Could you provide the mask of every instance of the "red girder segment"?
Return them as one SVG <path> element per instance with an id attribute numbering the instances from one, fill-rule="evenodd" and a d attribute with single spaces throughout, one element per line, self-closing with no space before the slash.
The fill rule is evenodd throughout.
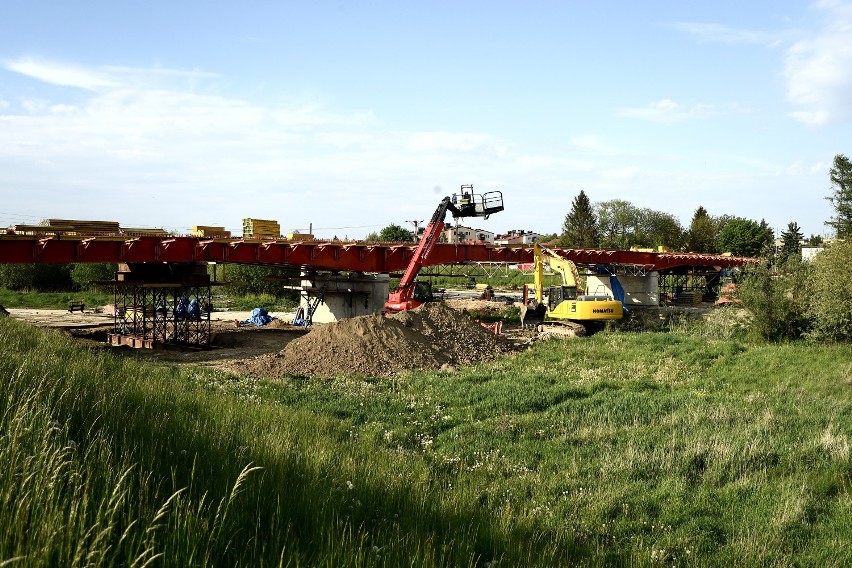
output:
<path id="1" fill-rule="evenodd" d="M 0 236 L 0 263 L 167 262 L 175 263 L 202 262 L 271 264 L 322 270 L 374 272 L 400 272 L 406 267 L 417 244 L 395 243 L 331 242 L 252 241 L 182 237 L 156 237 L 24 238 L 17 236 Z M 753 262 L 753 259 L 715 255 L 687 253 L 664 253 L 587 249 L 555 249 L 564 257 L 583 265 L 606 264 L 634 265 L 650 270 L 663 270 L 684 266 L 708 266 L 731 267 Z M 525 263 L 533 261 L 532 248 L 479 244 L 457 244 L 437 243 L 424 265 L 459 264 L 478 262 Z"/>

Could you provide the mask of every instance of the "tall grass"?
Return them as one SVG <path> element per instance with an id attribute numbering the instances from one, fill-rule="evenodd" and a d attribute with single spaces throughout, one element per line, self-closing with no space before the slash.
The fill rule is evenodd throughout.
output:
<path id="1" fill-rule="evenodd" d="M 444 492 L 421 455 L 391 451 L 355 436 L 340 421 L 297 408 L 262 401 L 246 392 L 228 393 L 221 385 L 237 382 L 212 371 L 145 365 L 125 357 L 80 349 L 58 334 L 36 330 L 8 318 L 0 320 L 1 371 L 8 379 L 0 404 L 0 468 L 7 474 L 0 478 L 0 561 L 13 561 L 29 566 L 249 565 L 470 566 L 495 559 L 542 566 L 573 553 L 571 544 L 551 535 L 542 543 L 527 537 L 527 529 L 501 526 L 484 510 L 461 494 Z"/>
<path id="2" fill-rule="evenodd" d="M 0 320 L 0 371 L 7 380 L 0 402 L 0 472 L 0 537 L 0 561 L 15 565 L 439 566 L 673 565 L 849 565 L 852 410 L 852 355 L 843 345 L 770 345 L 737 337 L 718 338 L 687 333 L 651 334 L 602 333 L 577 341 L 551 341 L 502 359 L 453 372 L 414 372 L 396 378 L 343 377 L 327 380 L 287 377 L 278 380 L 240 379 L 214 369 L 142 364 L 119 353 L 87 352 L 55 334 L 32 329 L 8 318 Z"/>

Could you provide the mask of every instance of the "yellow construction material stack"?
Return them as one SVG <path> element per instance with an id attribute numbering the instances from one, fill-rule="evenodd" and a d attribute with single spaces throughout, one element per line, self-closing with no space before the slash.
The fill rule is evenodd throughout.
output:
<path id="1" fill-rule="evenodd" d="M 49 219 L 41 221 L 41 224 L 46 231 L 52 231 L 64 233 L 71 233 L 87 235 L 108 234 L 118 234 L 120 231 L 118 222 L 108 221 L 66 220 L 68 219 Z"/>
<path id="2" fill-rule="evenodd" d="M 281 234 L 280 224 L 276 221 L 259 219 L 245 218 L 243 221 L 243 238 L 279 238 Z"/>
<path id="3" fill-rule="evenodd" d="M 314 235 L 309 233 L 302 233 L 292 232 L 294 233 L 289 233 L 285 236 L 288 240 L 297 241 L 310 241 L 314 240 Z"/>
<path id="4" fill-rule="evenodd" d="M 214 226 L 192 226 L 192 236 L 198 237 L 219 238 L 227 238 L 231 236 L 231 232 L 224 229 L 224 227 Z"/>
<path id="5" fill-rule="evenodd" d="M 154 236 L 161 237 L 170 235 L 170 233 L 164 229 L 160 228 L 124 228 L 120 231 L 125 235 L 132 236 Z"/>

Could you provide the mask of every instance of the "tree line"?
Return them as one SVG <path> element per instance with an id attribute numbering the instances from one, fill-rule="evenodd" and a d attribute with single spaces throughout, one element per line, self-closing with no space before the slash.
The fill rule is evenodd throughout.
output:
<path id="1" fill-rule="evenodd" d="M 565 217 L 561 234 L 553 236 L 553 245 L 574 248 L 601 248 L 626 250 L 632 247 L 653 248 L 664 247 L 668 250 L 702 253 L 730 253 L 740 256 L 770 258 L 774 255 L 775 236 L 774 231 L 763 218 L 759 221 L 730 215 L 712 215 L 702 206 L 696 208 L 688 227 L 684 227 L 673 214 L 648 208 L 640 208 L 628 201 L 619 199 L 600 202 L 593 205 L 583 190 L 573 199 L 571 209 Z M 835 208 L 836 215 L 825 223 L 834 228 L 839 239 L 852 233 L 852 164 L 844 154 L 835 156 L 829 175 L 834 192 L 828 199 Z M 800 254 L 802 241 L 814 246 L 822 243 L 822 236 L 812 235 L 806 240 L 798 224 L 792 220 L 780 236 L 782 243 L 779 252 L 781 262 L 792 255 Z"/>

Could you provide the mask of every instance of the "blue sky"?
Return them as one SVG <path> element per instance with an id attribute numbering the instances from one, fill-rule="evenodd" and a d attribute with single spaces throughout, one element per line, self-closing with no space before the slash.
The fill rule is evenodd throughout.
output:
<path id="1" fill-rule="evenodd" d="M 829 170 L 835 154 L 852 154 L 852 1 L 666 2 L 493 1 L 366 2 L 77 2 L 4 0 L 0 29 L 0 226 L 54 217 L 119 221 L 124 226 L 153 226 L 186 231 L 193 225 L 223 225 L 240 233 L 242 217 L 277 219 L 285 232 L 312 226 L 319 236 L 359 238 L 386 225 L 429 218 L 442 197 L 469 183 L 478 191 L 503 190 L 506 211 L 476 225 L 499 233 L 513 228 L 557 233 L 574 197 L 583 189 L 593 202 L 618 199 L 674 214 L 687 227 L 695 209 L 768 221 L 778 232 L 796 220 L 806 235 L 828 233 L 824 222 L 831 217 Z"/>

